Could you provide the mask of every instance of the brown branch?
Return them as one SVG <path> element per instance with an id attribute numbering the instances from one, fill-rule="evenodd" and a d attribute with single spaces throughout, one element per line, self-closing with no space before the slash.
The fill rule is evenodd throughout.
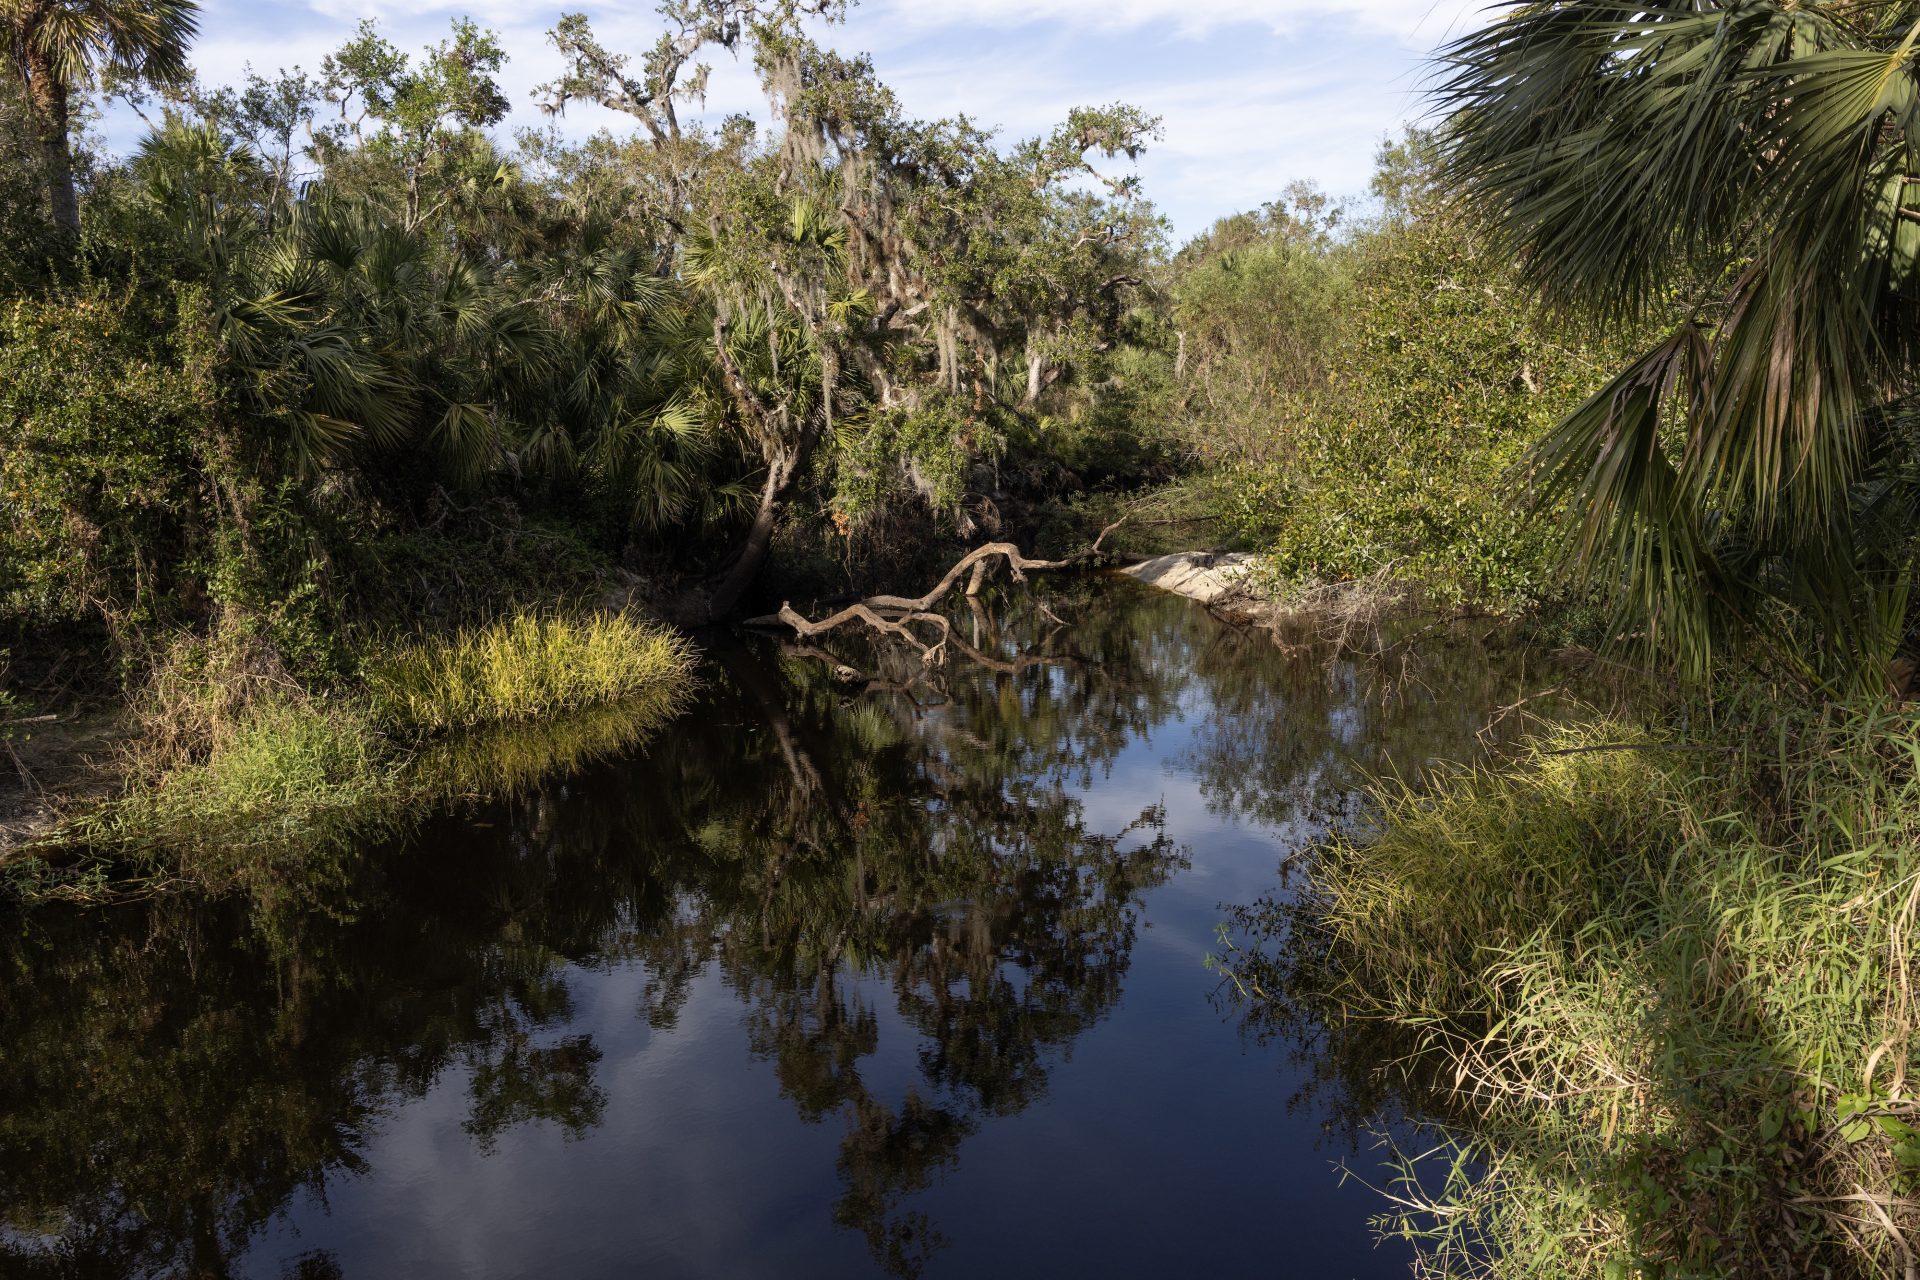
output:
<path id="1" fill-rule="evenodd" d="M 1015 544 L 1003 542 L 988 543 L 976 548 L 951 567 L 935 587 L 923 596 L 911 599 L 897 596 L 871 596 L 861 602 L 871 608 L 904 611 L 923 611 L 931 608 L 949 593 L 978 564 L 1003 556 L 1015 581 L 1024 581 L 1027 572 L 1056 571 L 1075 567 L 1097 556 L 1105 537 L 1126 521 L 1124 517 L 1104 528 L 1094 542 L 1086 549 L 1071 556 L 1056 560 L 1040 560 L 1027 558 Z"/>
<path id="2" fill-rule="evenodd" d="M 992 658 L 955 636 L 949 619 L 931 610 L 964 579 L 969 579 L 969 598 L 977 593 L 986 566 L 996 558 L 1003 558 L 1016 581 L 1025 581 L 1026 573 L 1070 569 L 1097 556 L 1106 537 L 1126 521 L 1125 517 L 1106 526 L 1087 549 L 1058 560 L 1030 559 L 1013 543 L 987 543 L 965 554 L 931 590 L 921 597 L 869 596 L 816 622 L 806 618 L 785 602 L 777 614 L 747 620 L 746 626 L 784 626 L 804 638 L 812 638 L 850 622 L 859 622 L 878 632 L 903 639 L 918 651 L 925 666 L 943 664 L 949 646 L 959 648 L 970 660 L 992 669 L 1015 672 L 1033 663 L 1008 664 Z M 933 627 L 940 633 L 937 642 L 928 645 L 911 629 L 915 626 Z"/>

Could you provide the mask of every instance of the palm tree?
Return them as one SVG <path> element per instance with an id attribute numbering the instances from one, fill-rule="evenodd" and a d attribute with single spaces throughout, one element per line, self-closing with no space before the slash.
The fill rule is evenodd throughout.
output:
<path id="1" fill-rule="evenodd" d="M 0 0 L 0 32 L 4 32 L 14 68 L 25 88 L 29 105 L 40 127 L 54 221 L 69 234 L 78 234 L 79 220 L 69 136 L 71 95 L 93 83 L 102 71 L 160 85 L 177 83 L 187 75 L 186 49 L 197 28 L 198 4 L 193 0 Z"/>
<path id="2" fill-rule="evenodd" d="M 1872 686 L 1910 635 L 1907 604 L 1915 563 L 1911 531 L 1920 508 L 1915 376 L 1920 347 L 1920 3 L 1915 0 L 1538 0 L 1506 4 L 1494 22 L 1444 49 L 1440 98 L 1453 112 L 1442 159 L 1443 177 L 1506 243 L 1547 301 L 1610 325 L 1654 332 L 1641 355 L 1562 423 L 1536 454 L 1537 496 L 1571 512 L 1579 562 L 1615 573 L 1634 633 L 1703 670 L 1726 644 L 1759 644 L 1814 684 Z"/>

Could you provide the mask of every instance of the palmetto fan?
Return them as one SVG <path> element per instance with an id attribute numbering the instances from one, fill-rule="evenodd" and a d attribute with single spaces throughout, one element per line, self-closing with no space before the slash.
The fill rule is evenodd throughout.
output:
<path id="1" fill-rule="evenodd" d="M 1447 47 L 1438 97 L 1452 112 L 1443 170 L 1466 201 L 1516 253 L 1524 275 L 1550 303 L 1610 325 L 1664 327 L 1641 356 L 1568 417 L 1536 452 L 1531 479 L 1536 501 L 1570 511 L 1578 561 L 1618 572 L 1620 629 L 1704 672 L 1719 646 L 1757 641 L 1808 679 L 1832 687 L 1876 687 L 1906 633 L 1915 498 L 1911 407 L 1920 306 L 1920 3 L 1798 0 L 1557 0 L 1506 5 L 1492 23 Z"/>

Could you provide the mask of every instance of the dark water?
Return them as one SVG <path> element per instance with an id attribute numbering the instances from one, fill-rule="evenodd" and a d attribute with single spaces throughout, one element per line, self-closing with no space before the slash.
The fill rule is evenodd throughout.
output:
<path id="1" fill-rule="evenodd" d="M 643 751 L 514 799 L 425 822 L 410 840 L 318 867 L 309 881 L 212 901 L 187 896 L 14 922 L 0 964 L 0 1275 L 272 1277 L 933 1276 L 1406 1275 L 1407 1255 L 1372 1241 L 1373 1192 L 1339 1180 L 1336 1161 L 1370 1171 L 1378 1157 L 1322 1132 L 1339 1099 L 1300 1092 L 1316 1064 L 1249 1039 L 1205 964 L 1227 905 L 1274 891 L 1282 859 L 1341 808 L 1360 771 L 1467 754 L 1487 714 L 1521 686 L 1512 665 L 1455 645 L 1415 670 L 1324 664 L 1222 626 L 1192 604 L 1121 583 L 1082 583 L 1047 598 L 1062 627 L 1022 599 L 979 641 L 1004 670 L 956 659 L 943 689 L 853 680 L 816 656 L 759 640 L 718 646 L 701 704 Z M 853 642 L 834 647 L 873 677 L 910 675 L 911 665 Z"/>

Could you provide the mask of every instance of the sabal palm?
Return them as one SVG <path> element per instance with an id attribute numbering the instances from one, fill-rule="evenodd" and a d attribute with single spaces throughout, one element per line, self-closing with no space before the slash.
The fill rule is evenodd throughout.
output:
<path id="1" fill-rule="evenodd" d="M 299 471 L 404 452 L 433 457 L 450 480 L 469 481 L 500 467 L 572 481 L 584 457 L 588 479 L 627 500 L 637 523 L 652 528 L 730 513 L 745 497 L 736 486 L 710 480 L 717 449 L 711 422 L 710 323 L 691 316 L 680 288 L 651 274 L 645 255 L 614 240 L 610 227 L 589 225 L 563 245 L 506 268 L 488 267 L 358 202 L 298 201 L 279 218 L 246 199 L 259 165 L 245 147 L 213 125 L 171 118 L 144 141 L 133 166 L 147 207 L 167 231 L 178 274 L 201 285 L 219 338 L 226 376 L 267 432 L 261 443 Z"/>
<path id="2" fill-rule="evenodd" d="M 79 222 L 69 136 L 72 94 L 90 85 L 103 70 L 155 84 L 175 83 L 187 75 L 186 49 L 197 29 L 198 5 L 195 0 L 0 0 L 0 31 L 6 35 L 13 68 L 26 89 L 30 106 L 40 127 L 54 221 L 71 233 L 78 232 Z"/>
<path id="3" fill-rule="evenodd" d="M 1617 568 L 1636 632 L 1703 669 L 1727 640 L 1762 638 L 1810 678 L 1875 683 L 1904 635 L 1916 491 L 1911 444 L 1920 305 L 1920 6 L 1913 0 L 1539 0 L 1507 4 L 1493 22 L 1448 47 L 1441 99 L 1454 110 L 1443 165 L 1454 186 L 1515 252 L 1522 270 L 1549 300 L 1613 325 L 1663 325 L 1644 353 L 1561 425 L 1537 454 L 1539 497 L 1571 504 L 1582 562 Z"/>

